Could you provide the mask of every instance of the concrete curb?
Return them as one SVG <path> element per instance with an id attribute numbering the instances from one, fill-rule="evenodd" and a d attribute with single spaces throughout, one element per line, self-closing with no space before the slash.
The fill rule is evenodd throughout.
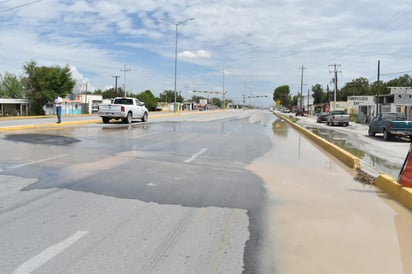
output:
<path id="1" fill-rule="evenodd" d="M 393 178 L 391 176 L 384 174 L 380 174 L 375 180 L 375 185 L 388 194 L 407 208 L 412 209 L 412 190 L 411 188 L 403 187 Z"/>
<path id="2" fill-rule="evenodd" d="M 316 135 L 305 128 L 291 121 L 286 117 L 278 113 L 273 113 L 277 116 L 283 119 L 294 128 L 306 136 L 317 144 L 340 160 L 344 163 L 350 167 L 354 169 L 360 168 L 360 159 L 345 151 L 337 146 L 322 138 Z M 376 177 L 374 181 L 374 185 L 389 195 L 395 200 L 407 208 L 412 210 L 412 188 L 402 187 L 397 181 L 397 180 L 390 176 L 385 174 L 381 174 Z"/>

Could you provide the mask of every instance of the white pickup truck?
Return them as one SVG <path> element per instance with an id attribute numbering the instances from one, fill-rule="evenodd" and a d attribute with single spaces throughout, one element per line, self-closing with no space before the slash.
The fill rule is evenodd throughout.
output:
<path id="1" fill-rule="evenodd" d="M 350 115 L 348 114 L 346 114 L 346 112 L 342 110 L 334 110 L 336 111 L 331 111 L 327 117 L 327 125 L 335 125 L 335 124 L 339 125 L 348 126 L 349 124 L 350 119 Z"/>
<path id="2" fill-rule="evenodd" d="M 119 97 L 113 99 L 112 104 L 100 104 L 98 108 L 98 114 L 102 119 L 103 123 L 108 123 L 112 119 L 121 119 L 125 123 L 131 124 L 134 119 L 139 119 L 143 122 L 146 122 L 148 119 L 148 111 L 144 104 L 135 98 Z"/>

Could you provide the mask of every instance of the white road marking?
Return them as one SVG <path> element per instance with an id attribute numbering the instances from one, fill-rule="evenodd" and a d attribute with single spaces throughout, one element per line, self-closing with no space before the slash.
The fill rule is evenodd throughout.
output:
<path id="1" fill-rule="evenodd" d="M 208 148 L 204 148 L 202 149 L 197 153 L 193 155 L 192 156 L 192 157 L 184 161 L 185 163 L 189 163 L 196 159 L 198 157 L 202 154 L 208 150 Z"/>
<path id="2" fill-rule="evenodd" d="M 61 154 L 63 155 L 57 155 L 47 158 L 34 161 L 26 163 L 13 166 L 6 168 L 9 169 L 14 169 L 18 168 L 35 164 L 45 162 L 56 159 L 61 158 L 66 156 L 66 154 Z"/>
<path id="3" fill-rule="evenodd" d="M 232 132 L 230 132 L 232 131 L 228 132 L 222 136 L 227 137 L 230 135 L 231 135 Z"/>
<path id="4" fill-rule="evenodd" d="M 84 236 L 89 232 L 85 231 L 77 231 L 74 235 L 61 242 L 49 247 L 31 259 L 20 265 L 17 269 L 12 272 L 12 274 L 17 274 L 30 273 L 34 271 L 66 249 Z"/>

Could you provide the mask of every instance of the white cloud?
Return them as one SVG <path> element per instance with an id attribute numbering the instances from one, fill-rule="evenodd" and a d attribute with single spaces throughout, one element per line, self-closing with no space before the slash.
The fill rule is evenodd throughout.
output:
<path id="1" fill-rule="evenodd" d="M 211 56 L 210 53 L 204 50 L 200 50 L 196 52 L 188 51 L 184 51 L 178 54 L 179 59 L 180 58 L 187 59 L 195 59 L 204 58 L 208 58 Z"/>
<path id="2" fill-rule="evenodd" d="M 183 90 L 187 85 L 194 89 L 212 89 L 221 83 L 221 69 L 226 68 L 232 72 L 227 74 L 226 83 L 228 91 L 239 96 L 245 92 L 245 85 L 266 93 L 280 85 L 289 84 L 293 93 L 299 89 L 300 79 L 299 65 L 305 65 L 304 78 L 308 88 L 317 83 L 326 86 L 332 77 L 328 65 L 336 63 L 341 65 L 340 84 L 362 75 L 373 81 L 376 77 L 377 60 L 381 60 L 382 72 L 409 71 L 412 57 L 410 50 L 412 38 L 409 34 L 412 24 L 412 2 L 405 0 L 374 0 L 351 1 L 343 0 L 318 1 L 315 6 L 312 1 L 294 0 L 231 0 L 189 1 L 171 0 L 67 1 L 48 0 L 2 14 L 0 34 L 3 38 L 0 47 L 0 71 L 21 72 L 24 63 L 33 59 L 41 65 L 69 65 L 75 67 L 81 78 L 97 88 L 113 86 L 113 75 L 121 75 L 120 82 L 125 80 L 120 70 L 125 63 L 133 69 L 127 74 L 127 87 L 135 91 L 150 89 L 157 92 L 172 88 L 174 76 L 175 26 L 158 20 L 164 17 L 176 22 L 189 18 L 196 18 L 178 27 L 178 69 L 177 88 Z M 21 0 L 0 3 L 0 10 L 20 2 Z"/>

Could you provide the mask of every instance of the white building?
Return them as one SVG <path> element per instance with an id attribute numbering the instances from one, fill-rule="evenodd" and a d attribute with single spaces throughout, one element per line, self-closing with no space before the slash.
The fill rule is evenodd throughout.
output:
<path id="1" fill-rule="evenodd" d="M 97 113 L 98 107 L 99 104 L 104 102 L 102 95 L 82 94 L 74 94 L 73 92 L 70 96 L 63 98 L 62 109 L 62 115 L 85 114 Z M 52 115 L 56 114 L 55 106 L 53 102 L 49 102 L 49 103 L 42 107 L 46 115 Z"/>
<path id="2" fill-rule="evenodd" d="M 412 87 L 389 87 L 390 90 L 390 94 L 383 95 L 379 95 L 377 99 L 378 99 L 379 112 L 398 112 L 405 113 L 409 121 L 412 117 Z"/>
<path id="3" fill-rule="evenodd" d="M 359 122 L 362 123 L 369 123 L 369 122 L 376 114 L 376 109 L 375 96 L 348 96 L 347 105 L 347 113 L 350 114 L 357 114 L 359 118 Z"/>
<path id="4" fill-rule="evenodd" d="M 25 116 L 29 115 L 29 100 L 27 99 L 18 99 L 4 98 L 0 98 L 0 117 L 11 116 Z"/>
<path id="5" fill-rule="evenodd" d="M 314 113 L 313 105 L 314 99 L 312 96 L 313 95 L 304 95 L 298 97 L 297 105 L 299 110 L 307 111 L 310 113 Z"/>

